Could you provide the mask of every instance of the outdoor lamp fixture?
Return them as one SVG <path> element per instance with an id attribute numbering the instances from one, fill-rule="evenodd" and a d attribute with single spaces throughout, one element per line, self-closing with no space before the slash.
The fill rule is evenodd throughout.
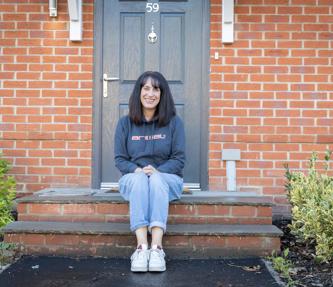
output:
<path id="1" fill-rule="evenodd" d="M 222 160 L 226 160 L 226 167 L 227 187 L 227 191 L 237 191 L 236 180 L 236 161 L 240 161 L 241 157 L 240 149 L 223 149 L 222 152 Z"/>
<path id="2" fill-rule="evenodd" d="M 49 16 L 52 17 L 57 17 L 57 0 L 49 0 Z"/>
<path id="3" fill-rule="evenodd" d="M 234 0 L 223 0 L 222 7 L 222 42 L 225 43 L 229 44 L 234 42 Z"/>
<path id="4" fill-rule="evenodd" d="M 82 0 L 67 0 L 68 4 L 68 8 L 70 24 L 70 40 L 73 41 L 82 41 Z"/>

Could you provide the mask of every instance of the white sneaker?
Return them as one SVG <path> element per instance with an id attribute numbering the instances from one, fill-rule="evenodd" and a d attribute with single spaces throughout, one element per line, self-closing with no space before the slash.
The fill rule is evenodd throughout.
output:
<path id="1" fill-rule="evenodd" d="M 131 257 L 131 271 L 134 272 L 147 272 L 148 270 L 149 253 L 150 254 L 149 250 L 144 250 L 141 246 L 135 250 Z"/>
<path id="2" fill-rule="evenodd" d="M 163 249 L 159 248 L 153 248 L 155 249 L 150 249 L 149 262 L 149 271 L 156 272 L 161 272 L 166 270 L 166 263 L 164 258 L 165 256 Z"/>

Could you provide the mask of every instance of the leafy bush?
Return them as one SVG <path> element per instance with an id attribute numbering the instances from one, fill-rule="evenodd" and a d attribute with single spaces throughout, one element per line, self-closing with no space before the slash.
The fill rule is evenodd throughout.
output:
<path id="1" fill-rule="evenodd" d="M 1 158 L 1 153 L 0 156 L 0 228 L 4 226 L 13 220 L 12 213 L 11 215 L 12 208 L 12 204 L 16 194 L 16 183 L 13 177 L 12 176 L 8 176 L 7 173 L 9 170 L 9 165 L 7 161 Z"/>
<path id="2" fill-rule="evenodd" d="M 283 278 L 287 281 L 287 287 L 290 287 L 296 285 L 291 276 L 291 272 L 293 267 L 292 261 L 288 259 L 289 249 L 285 249 L 281 255 L 282 256 L 277 256 L 274 254 L 270 257 L 267 258 L 272 262 L 272 266 L 280 275 Z"/>
<path id="3" fill-rule="evenodd" d="M 327 152 L 325 156 L 325 168 L 326 172 L 321 173 L 317 170 L 316 165 L 318 158 L 316 153 L 313 153 L 310 162 L 308 174 L 294 171 L 292 173 L 286 165 L 286 176 L 287 180 L 286 187 L 292 208 L 292 224 L 290 225 L 291 231 L 297 238 L 307 243 L 314 244 L 316 252 L 316 259 L 322 262 L 327 262 L 333 259 L 333 177 L 328 176 L 327 172 L 332 152 Z"/>
<path id="4" fill-rule="evenodd" d="M 18 251 L 17 246 L 16 244 L 10 243 L 0 242 L 0 270 L 1 272 L 1 267 L 10 263 L 13 262 Z"/>

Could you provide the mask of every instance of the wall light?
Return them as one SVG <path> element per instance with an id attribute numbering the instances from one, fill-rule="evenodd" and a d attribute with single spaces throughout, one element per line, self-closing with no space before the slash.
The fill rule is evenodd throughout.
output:
<path id="1" fill-rule="evenodd" d="M 57 0 L 49 0 L 49 16 L 52 17 L 57 17 Z"/>
<path id="2" fill-rule="evenodd" d="M 68 9 L 70 21 L 70 40 L 73 41 L 82 41 L 82 0 L 67 0 L 68 4 Z"/>
<path id="3" fill-rule="evenodd" d="M 223 149 L 222 152 L 222 160 L 226 160 L 226 167 L 227 187 L 227 191 L 237 191 L 236 180 L 236 161 L 240 161 L 241 157 L 240 149 Z"/>
<path id="4" fill-rule="evenodd" d="M 222 11 L 222 42 L 225 43 L 233 43 L 234 41 L 234 0 L 223 0 Z"/>

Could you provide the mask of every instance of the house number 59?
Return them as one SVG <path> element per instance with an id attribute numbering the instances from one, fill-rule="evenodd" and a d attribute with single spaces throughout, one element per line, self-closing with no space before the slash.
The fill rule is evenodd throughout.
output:
<path id="1" fill-rule="evenodd" d="M 159 11 L 159 4 L 157 3 L 152 3 L 148 2 L 147 4 L 146 2 L 146 10 L 148 13 L 153 12 L 155 13 Z"/>

